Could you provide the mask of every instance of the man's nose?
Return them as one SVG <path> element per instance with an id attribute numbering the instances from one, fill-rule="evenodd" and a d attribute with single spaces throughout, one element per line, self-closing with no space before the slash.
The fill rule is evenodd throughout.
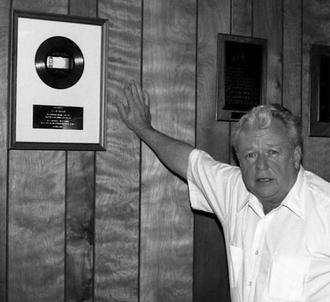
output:
<path id="1" fill-rule="evenodd" d="M 256 165 L 257 169 L 261 170 L 265 170 L 268 169 L 268 161 L 267 157 L 263 154 L 258 154 L 256 162 Z"/>

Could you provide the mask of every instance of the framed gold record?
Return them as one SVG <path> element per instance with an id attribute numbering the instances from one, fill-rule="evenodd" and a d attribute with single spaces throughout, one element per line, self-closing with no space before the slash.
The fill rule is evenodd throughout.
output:
<path id="1" fill-rule="evenodd" d="M 105 150 L 105 106 L 106 42 L 106 20 L 98 18 L 87 18 L 62 15 L 34 13 L 14 10 L 12 20 L 11 49 L 12 63 L 10 67 L 11 108 L 10 129 L 10 148 L 15 149 L 51 149 L 74 150 Z"/>

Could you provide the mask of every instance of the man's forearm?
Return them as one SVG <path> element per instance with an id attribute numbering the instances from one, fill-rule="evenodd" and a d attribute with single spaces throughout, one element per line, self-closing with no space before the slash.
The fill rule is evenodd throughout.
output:
<path id="1" fill-rule="evenodd" d="M 151 127 L 136 130 L 135 132 L 155 153 L 159 158 L 169 169 L 183 178 L 186 179 L 186 173 L 188 165 L 188 160 L 190 152 L 193 150 L 193 146 L 168 136 L 158 131 Z"/>

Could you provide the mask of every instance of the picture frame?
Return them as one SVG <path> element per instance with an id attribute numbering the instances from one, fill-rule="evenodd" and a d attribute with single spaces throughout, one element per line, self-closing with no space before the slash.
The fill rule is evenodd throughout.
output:
<path id="1" fill-rule="evenodd" d="M 29 12 L 14 10 L 12 15 L 10 49 L 11 54 L 10 75 L 10 94 L 9 145 L 11 149 L 98 150 L 105 150 L 105 140 L 106 92 L 105 88 L 107 44 L 107 19 Z"/>
<path id="2" fill-rule="evenodd" d="M 310 95 L 311 99 L 310 104 L 310 114 L 309 131 L 310 136 L 321 137 L 330 137 L 330 46 L 326 45 L 312 44 L 310 51 L 310 64 L 311 86 L 310 84 L 311 91 Z"/>
<path id="3" fill-rule="evenodd" d="M 225 34 L 218 33 L 217 40 L 217 89 L 216 112 L 216 120 L 229 121 L 238 121 L 244 114 L 255 106 L 260 105 L 265 103 L 266 84 L 267 52 L 267 40 L 259 38 Z"/>

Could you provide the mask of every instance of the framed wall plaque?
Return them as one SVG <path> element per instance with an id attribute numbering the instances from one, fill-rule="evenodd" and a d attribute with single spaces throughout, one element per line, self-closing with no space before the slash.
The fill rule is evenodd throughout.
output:
<path id="1" fill-rule="evenodd" d="M 217 120 L 233 121 L 237 121 L 242 115 L 255 106 L 265 103 L 266 78 L 267 46 L 267 41 L 263 39 L 238 36 L 223 34 L 218 34 L 217 91 L 217 101 L 216 116 Z"/>
<path id="2" fill-rule="evenodd" d="M 311 85 L 311 97 L 310 120 L 310 136 L 330 137 L 330 46 L 322 45 L 312 45 L 310 55 L 310 63 Z"/>
<path id="3" fill-rule="evenodd" d="M 104 150 L 105 144 L 105 92 L 106 20 L 97 18 L 86 18 L 63 15 L 43 14 L 19 11 L 14 11 L 12 21 L 11 48 L 12 63 L 10 67 L 11 74 L 10 79 L 11 94 L 10 109 L 11 113 L 10 124 L 10 148 L 15 149 L 49 149 L 78 150 Z"/>

